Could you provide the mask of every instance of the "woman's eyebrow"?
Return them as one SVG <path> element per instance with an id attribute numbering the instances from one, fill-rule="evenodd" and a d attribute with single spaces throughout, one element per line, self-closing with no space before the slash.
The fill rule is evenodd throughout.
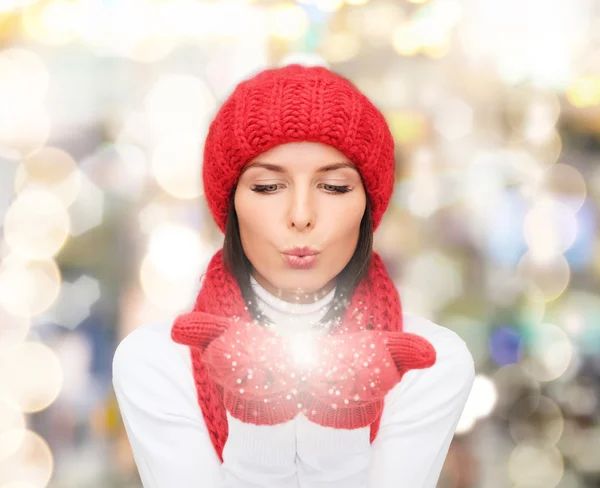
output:
<path id="1" fill-rule="evenodd" d="M 286 168 L 276 164 L 260 162 L 256 161 L 244 167 L 241 173 L 242 174 L 249 169 L 254 168 L 263 168 L 275 172 L 279 173 L 283 173 L 287 172 Z M 347 167 L 356 170 L 356 166 L 349 162 L 339 162 L 335 163 L 329 164 L 318 169 L 317 172 L 326 172 Z"/>

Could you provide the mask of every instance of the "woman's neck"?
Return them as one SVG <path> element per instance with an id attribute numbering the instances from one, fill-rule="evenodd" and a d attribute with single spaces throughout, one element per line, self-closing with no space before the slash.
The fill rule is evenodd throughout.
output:
<path id="1" fill-rule="evenodd" d="M 262 288 L 275 297 L 285 302 L 296 304 L 309 304 L 317 302 L 334 290 L 336 284 L 334 279 L 327 283 L 320 289 L 315 292 L 305 292 L 301 290 L 285 290 L 275 287 L 265 278 L 259 273 L 254 270 L 251 275 L 251 276 Z"/>

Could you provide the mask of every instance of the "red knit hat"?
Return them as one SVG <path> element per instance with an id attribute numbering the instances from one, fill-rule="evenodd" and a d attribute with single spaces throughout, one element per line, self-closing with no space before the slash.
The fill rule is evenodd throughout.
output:
<path id="1" fill-rule="evenodd" d="M 298 65 L 289 65 L 284 67 L 266 70 L 239 84 L 222 106 L 211 124 L 204 148 L 203 177 L 204 190 L 209 208 L 219 228 L 224 233 L 231 193 L 245 164 L 260 154 L 280 144 L 299 141 L 321 142 L 334 147 L 344 154 L 356 165 L 362 177 L 371 205 L 374 231 L 377 228 L 392 196 L 394 181 L 394 141 L 383 115 L 350 81 L 322 67 L 306 67 Z"/>

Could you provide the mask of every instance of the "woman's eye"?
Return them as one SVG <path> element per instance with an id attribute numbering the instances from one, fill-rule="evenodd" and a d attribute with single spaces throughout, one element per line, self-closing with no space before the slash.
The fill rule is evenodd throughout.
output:
<path id="1" fill-rule="evenodd" d="M 269 184 L 267 185 L 255 185 L 251 190 L 255 192 L 262 193 L 272 193 L 278 189 L 279 185 L 277 184 Z"/>
<path id="2" fill-rule="evenodd" d="M 323 184 L 325 190 L 332 193 L 346 193 L 350 191 L 350 187 L 348 186 L 342 186 L 327 184 Z"/>
<path id="3" fill-rule="evenodd" d="M 273 193 L 278 190 L 281 185 L 279 184 L 270 184 L 266 185 L 254 185 L 251 190 L 258 193 L 267 193 L 265 194 Z M 350 192 L 351 190 L 349 186 L 342 186 L 327 184 L 321 184 L 322 187 L 326 192 L 338 194 Z"/>

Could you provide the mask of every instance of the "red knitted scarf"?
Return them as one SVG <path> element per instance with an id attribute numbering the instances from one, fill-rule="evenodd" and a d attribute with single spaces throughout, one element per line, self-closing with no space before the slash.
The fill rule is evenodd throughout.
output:
<path id="1" fill-rule="evenodd" d="M 172 330 L 172 338 L 176 342 L 190 346 L 195 381 L 199 405 L 216 451 L 222 462 L 222 451 L 228 435 L 227 410 L 233 416 L 245 422 L 261 425 L 286 422 L 302 412 L 312 421 L 324 426 L 349 429 L 371 426 L 371 443 L 376 437 L 386 394 L 408 370 L 426 368 L 434 364 L 436 356 L 433 346 L 419 335 L 402 332 L 402 315 L 399 295 L 378 254 L 374 252 L 367 274 L 353 292 L 342 321 L 329 329 L 328 333 L 312 338 L 309 347 L 301 349 L 313 359 L 307 365 L 297 361 L 298 341 L 290 342 L 254 321 L 249 312 L 237 282 L 222 261 L 222 249 L 211 258 L 193 311 L 177 317 Z"/>

